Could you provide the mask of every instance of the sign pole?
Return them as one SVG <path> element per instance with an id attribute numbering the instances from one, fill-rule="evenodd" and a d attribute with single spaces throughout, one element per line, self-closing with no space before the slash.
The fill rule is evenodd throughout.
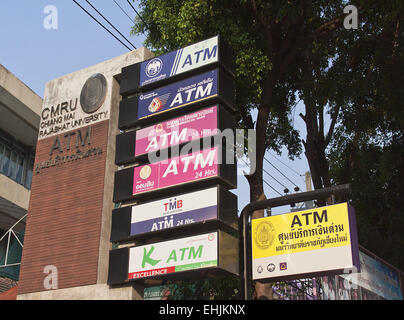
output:
<path id="1" fill-rule="evenodd" d="M 269 199 L 259 201 L 255 201 L 250 203 L 244 207 L 240 215 L 239 220 L 240 227 L 239 232 L 240 245 L 243 245 L 243 250 L 240 250 L 241 255 L 240 260 L 240 267 L 244 268 L 238 273 L 240 274 L 242 297 L 243 300 L 251 300 L 252 296 L 251 287 L 252 277 L 251 264 L 252 266 L 251 255 L 251 239 L 247 228 L 249 219 L 254 211 L 261 210 L 270 207 L 276 207 L 286 205 L 293 203 L 326 198 L 332 195 L 347 195 L 351 193 L 350 183 L 342 185 L 305 192 Z"/>

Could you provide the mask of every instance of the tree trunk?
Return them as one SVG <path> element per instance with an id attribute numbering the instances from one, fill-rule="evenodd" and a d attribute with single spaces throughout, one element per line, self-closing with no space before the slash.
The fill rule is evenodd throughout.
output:
<path id="1" fill-rule="evenodd" d="M 259 174 L 250 176 L 247 179 L 250 185 L 250 201 L 256 201 L 265 200 L 266 197 L 263 191 L 262 174 L 262 169 L 261 172 L 261 178 L 257 178 L 260 176 Z M 273 293 L 272 284 L 268 283 L 262 283 L 256 280 L 255 287 L 255 291 L 254 295 L 256 299 L 261 300 L 273 300 Z M 264 217 L 265 209 L 254 211 L 251 218 L 254 219 Z"/>
<path id="2" fill-rule="evenodd" d="M 255 172 L 251 173 L 246 176 L 250 186 L 250 202 L 256 201 L 265 200 L 266 198 L 263 188 L 263 165 L 264 157 L 266 150 L 266 143 L 256 144 L 256 152 L 255 156 L 256 164 Z M 266 137 L 266 130 L 269 117 L 269 105 L 262 105 L 258 113 L 256 129 L 257 137 Z M 273 299 L 273 294 L 272 285 L 267 283 L 262 283 L 256 280 L 255 289 L 255 295 L 256 299 Z M 264 217 L 264 210 L 258 210 L 252 213 L 252 219 Z"/>

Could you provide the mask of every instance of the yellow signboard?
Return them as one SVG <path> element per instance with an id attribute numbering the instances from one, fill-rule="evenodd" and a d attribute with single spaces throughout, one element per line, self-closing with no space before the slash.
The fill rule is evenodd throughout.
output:
<path id="1" fill-rule="evenodd" d="M 280 276 L 294 273 L 301 273 L 316 272 L 324 269 L 336 269 L 352 266 L 351 228 L 353 209 L 346 203 L 334 205 L 256 219 L 252 219 L 252 251 L 254 279 L 270 276 Z M 334 267 L 333 263 L 338 261 L 339 258 L 342 264 Z M 356 235 L 356 225 L 354 231 Z"/>
<path id="2" fill-rule="evenodd" d="M 252 220 L 253 248 L 253 258 L 299 252 L 318 249 L 349 245 L 349 224 L 347 212 L 347 204 L 343 203 L 326 207 L 310 209 L 310 210 L 278 215 L 259 219 Z"/>

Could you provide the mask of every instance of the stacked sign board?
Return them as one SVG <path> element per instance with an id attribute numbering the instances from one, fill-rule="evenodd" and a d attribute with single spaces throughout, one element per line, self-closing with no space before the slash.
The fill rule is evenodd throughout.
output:
<path id="1" fill-rule="evenodd" d="M 111 242 L 135 241 L 136 246 L 111 250 L 108 280 L 109 285 L 121 284 L 131 281 L 139 281 L 148 286 L 150 279 L 173 278 L 185 279 L 202 273 L 209 276 L 238 274 L 238 240 L 234 237 L 237 227 L 237 197 L 228 190 L 236 188 L 237 182 L 234 148 L 234 141 L 224 143 L 222 133 L 226 130 L 234 131 L 234 76 L 230 65 L 225 62 L 230 56 L 224 43 L 218 36 L 122 69 L 121 88 L 122 101 L 120 105 L 119 128 L 127 131 L 117 135 L 115 164 L 126 166 L 115 173 L 114 202 L 123 204 L 112 212 Z"/>

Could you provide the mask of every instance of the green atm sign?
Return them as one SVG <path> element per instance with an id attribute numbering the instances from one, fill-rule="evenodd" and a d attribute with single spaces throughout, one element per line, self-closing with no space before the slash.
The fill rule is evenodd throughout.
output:
<path id="1" fill-rule="evenodd" d="M 218 266 L 218 259 L 217 255 L 218 249 L 218 232 L 184 238 L 131 248 L 129 254 L 129 264 L 128 279 L 135 279 L 163 275 L 172 273 L 209 267 L 214 267 Z"/>

